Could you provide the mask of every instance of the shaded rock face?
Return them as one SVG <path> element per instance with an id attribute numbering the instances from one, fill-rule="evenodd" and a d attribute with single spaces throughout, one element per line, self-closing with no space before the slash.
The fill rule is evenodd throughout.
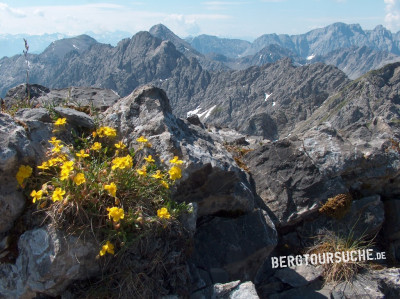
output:
<path id="1" fill-rule="evenodd" d="M 214 283 L 227 281 L 220 281 L 225 278 L 229 281 L 237 279 L 246 280 L 253 280 L 256 274 L 258 268 L 250 265 L 255 264 L 260 265 L 270 253 L 277 244 L 277 236 L 273 224 L 267 215 L 258 209 L 257 211 L 234 219 L 229 219 L 218 217 L 198 227 L 195 237 L 195 242 L 196 252 L 193 258 L 195 263 L 199 268 L 211 270 L 211 278 Z"/>
<path id="2" fill-rule="evenodd" d="M 256 188 L 258 196 L 260 196 L 267 208 L 271 211 L 278 226 L 284 226 L 291 225 L 299 221 L 318 209 L 320 202 L 324 199 L 346 191 L 344 183 L 340 178 L 324 176 L 315 165 L 308 155 L 302 151 L 302 142 L 296 138 L 292 138 L 264 145 L 245 156 L 245 162 L 248 166 L 252 174 Z"/>
<path id="3" fill-rule="evenodd" d="M 366 158 L 364 153 L 350 142 L 338 135 L 334 129 L 328 129 L 328 134 L 324 133 L 322 128 L 317 131 L 311 131 L 303 136 L 304 140 L 300 140 L 295 137 L 265 145 L 245 156 L 245 160 L 253 175 L 257 193 L 276 217 L 279 224 L 284 226 L 292 224 L 316 210 L 330 197 L 351 191 L 364 196 L 372 195 L 376 192 L 388 197 L 398 194 L 399 190 L 394 183 L 399 175 L 398 152 L 383 152 L 380 148 L 370 149 L 375 151 Z"/>
<path id="4" fill-rule="evenodd" d="M 317 267 L 310 265 L 303 264 L 298 266 L 287 268 L 280 269 L 275 273 L 274 278 L 278 278 L 280 280 L 284 283 L 288 284 L 291 286 L 296 288 L 305 286 L 312 283 L 318 279 L 322 274 L 322 267 Z"/>
<path id="5" fill-rule="evenodd" d="M 336 236 L 339 236 L 344 239 L 360 240 L 363 239 L 373 239 L 381 229 L 385 220 L 385 214 L 383 204 L 379 195 L 374 195 L 372 196 L 366 197 L 353 201 L 349 211 L 342 219 L 336 219 L 322 214 L 318 214 L 314 217 L 305 220 L 302 224 L 297 226 L 295 230 L 300 237 L 298 241 L 311 246 L 316 236 L 320 236 L 323 237 L 326 233 L 326 231 L 334 232 Z M 293 244 L 294 248 L 299 246 L 301 244 Z"/>

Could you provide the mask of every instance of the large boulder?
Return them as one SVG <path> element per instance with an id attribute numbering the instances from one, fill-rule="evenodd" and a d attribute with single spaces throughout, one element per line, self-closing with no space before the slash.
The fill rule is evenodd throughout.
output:
<path id="1" fill-rule="evenodd" d="M 18 244 L 19 255 L 15 264 L 0 264 L 0 295 L 6 298 L 34 298 L 38 292 L 51 296 L 55 296 L 59 294 L 74 280 L 87 278 L 95 273 L 99 270 L 99 265 L 95 258 L 98 248 L 95 242 L 89 238 L 78 237 L 62 233 L 61 231 L 57 231 L 50 227 L 43 227 L 25 232 L 20 238 Z"/>
<path id="2" fill-rule="evenodd" d="M 302 148 L 302 142 L 299 138 L 294 137 L 263 145 L 244 156 L 244 160 L 251 172 L 255 185 L 258 196 L 262 199 L 267 209 L 272 212 L 272 216 L 278 227 L 292 225 L 307 217 L 311 213 L 316 211 L 322 201 L 339 193 L 345 193 L 347 190 L 343 182 L 340 178 L 334 177 L 330 178 L 323 175 Z"/>
<path id="3" fill-rule="evenodd" d="M 373 140 L 369 143 L 361 146 L 359 140 L 344 137 L 327 123 L 310 130 L 303 134 L 263 145 L 245 156 L 244 160 L 252 173 L 257 193 L 276 219 L 277 225 L 281 227 L 292 225 L 306 218 L 320 207 L 327 199 L 336 195 L 350 191 L 361 196 L 367 196 L 377 194 L 389 197 L 400 192 L 399 184 L 400 174 L 399 151 L 393 148 L 389 136 L 383 135 L 381 139 Z"/>
<path id="4" fill-rule="evenodd" d="M 200 127 L 175 117 L 172 113 L 168 98 L 163 90 L 149 85 L 136 89 L 133 93 L 119 101 L 105 112 L 105 124 L 117 128 L 126 143 L 134 147 L 139 136 L 147 136 L 154 152 L 159 153 L 159 160 L 168 160 L 176 155 L 185 162 L 182 174 L 183 178 L 177 187 L 175 199 L 179 201 L 194 202 L 198 204 L 198 216 L 211 215 L 220 212 L 251 212 L 254 208 L 254 197 L 245 174 L 237 165 L 232 156 L 224 147 L 220 140 L 214 138 L 206 131 Z"/>

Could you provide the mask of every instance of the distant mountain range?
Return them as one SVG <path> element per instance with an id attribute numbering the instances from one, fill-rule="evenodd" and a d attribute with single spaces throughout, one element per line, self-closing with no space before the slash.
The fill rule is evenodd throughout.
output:
<path id="1" fill-rule="evenodd" d="M 40 84 L 53 89 L 74 86 L 91 86 L 115 90 L 121 96 L 126 96 L 140 85 L 149 83 L 166 90 L 175 114 L 181 117 L 196 114 L 205 122 L 234 128 L 244 133 L 259 135 L 269 139 L 277 139 L 290 133 L 297 123 L 307 120 L 329 97 L 336 94 L 358 76 L 389 63 L 400 60 L 399 51 L 399 34 L 394 34 L 380 26 L 370 31 L 363 31 L 360 26 L 338 23 L 316 30 L 303 35 L 265 35 L 251 43 L 205 36 L 184 40 L 162 25 L 153 26 L 148 32 L 144 31 L 122 40 L 114 47 L 108 44 L 102 44 L 87 35 L 53 41 L 41 54 L 29 54 L 30 82 Z M 25 81 L 27 64 L 23 55 L 0 58 L 0 96 L 4 97 L 9 89 Z"/>
<path id="2" fill-rule="evenodd" d="M 45 50 L 49 45 L 51 43 L 58 40 L 72 37 L 65 34 L 59 33 L 55 33 L 53 34 L 34 35 L 22 34 L 0 34 L 0 58 L 5 57 L 5 56 L 10 57 L 16 55 L 21 54 L 24 49 L 24 43 L 23 38 L 27 39 L 30 48 L 29 52 L 33 54 L 39 54 Z M 93 32 L 87 32 L 86 35 L 88 35 L 95 39 L 99 42 L 114 45 L 116 45 L 121 39 L 132 36 L 129 32 L 119 31 L 115 32 L 105 32 L 101 34 L 97 34 Z"/>
<path id="3" fill-rule="evenodd" d="M 270 34 L 262 35 L 251 43 L 246 41 L 231 39 L 224 39 L 213 36 L 205 35 L 187 39 L 193 48 L 215 60 L 224 62 L 229 67 L 235 69 L 243 69 L 253 65 L 262 65 L 268 62 L 272 62 L 284 57 L 289 57 L 300 64 L 307 64 L 317 62 L 322 62 L 336 66 L 345 72 L 350 78 L 355 79 L 369 70 L 379 68 L 386 64 L 399 61 L 400 49 L 400 32 L 394 34 L 379 24 L 374 30 L 363 30 L 359 24 L 348 25 L 343 23 L 335 23 L 329 26 L 311 31 L 302 35 Z"/>
<path id="4" fill-rule="evenodd" d="M 205 69 L 215 71 L 232 69 L 239 70 L 254 66 L 259 66 L 276 61 L 285 57 L 289 57 L 296 63 L 301 65 L 319 62 L 333 65 L 344 71 L 351 79 L 355 79 L 366 72 L 400 60 L 400 32 L 393 33 L 380 25 L 372 30 L 364 30 L 357 24 L 335 23 L 329 26 L 298 35 L 274 34 L 264 34 L 252 42 L 236 39 L 221 38 L 209 35 L 202 35 L 185 39 L 181 39 L 166 27 L 160 24 L 152 27 L 149 31 L 152 35 L 161 39 L 171 41 L 179 51 L 189 58 L 196 58 Z M 40 54 L 54 41 L 71 38 L 61 34 L 48 34 L 31 36 L 21 35 L 0 35 L 0 57 L 21 54 L 24 48 L 23 37 L 28 40 L 31 54 Z M 128 32 L 119 31 L 110 33 L 98 34 L 91 32 L 87 34 L 100 43 L 110 44 L 116 46 L 121 40 L 130 36 Z M 67 48 L 62 52 L 67 52 L 72 49 Z"/>

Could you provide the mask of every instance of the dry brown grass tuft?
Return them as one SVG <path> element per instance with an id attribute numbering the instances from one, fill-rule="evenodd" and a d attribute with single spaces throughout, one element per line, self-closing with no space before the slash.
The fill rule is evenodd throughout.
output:
<path id="1" fill-rule="evenodd" d="M 344 194 L 339 194 L 333 197 L 328 199 L 328 200 L 319 210 L 319 212 L 327 215 L 328 216 L 338 219 L 340 219 L 344 217 L 350 209 L 352 200 L 352 196 L 348 193 Z"/>
<path id="2" fill-rule="evenodd" d="M 325 230 L 317 237 L 317 244 L 308 249 L 308 254 L 316 254 L 337 253 L 335 252 L 345 253 L 353 251 L 361 251 L 369 249 L 373 246 L 373 241 L 364 240 L 364 238 L 354 239 L 351 233 L 347 236 L 341 236 L 331 231 Z M 344 262 L 342 259 L 339 263 L 335 259 L 333 263 L 325 263 L 321 265 L 323 268 L 323 276 L 325 283 L 337 283 L 345 281 L 350 283 L 361 270 L 371 268 L 367 260 L 358 260 L 356 261 L 352 261 Z"/>

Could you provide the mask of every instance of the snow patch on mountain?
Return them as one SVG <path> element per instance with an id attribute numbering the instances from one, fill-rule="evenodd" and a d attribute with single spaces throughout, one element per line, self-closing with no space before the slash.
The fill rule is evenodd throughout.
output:
<path id="1" fill-rule="evenodd" d="M 200 111 L 203 109 L 199 106 L 195 109 L 191 111 L 187 112 L 187 117 L 189 117 L 193 115 L 197 115 L 200 118 L 206 119 L 207 118 L 209 117 L 211 113 L 216 107 L 216 104 L 209 109 L 205 111 L 200 113 Z M 204 115 L 204 118 L 203 117 Z"/>
<path id="2" fill-rule="evenodd" d="M 311 60 L 315 58 L 315 54 L 313 54 L 311 55 L 306 58 L 307 60 Z"/>

